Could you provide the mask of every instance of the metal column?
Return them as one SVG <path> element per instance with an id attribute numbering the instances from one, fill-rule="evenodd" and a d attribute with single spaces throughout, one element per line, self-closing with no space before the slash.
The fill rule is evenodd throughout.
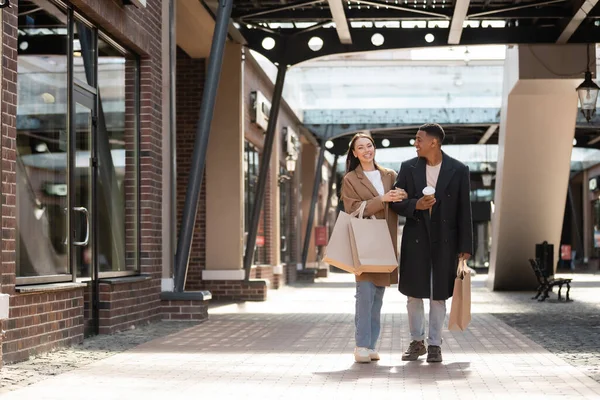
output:
<path id="1" fill-rule="evenodd" d="M 330 179 L 328 187 L 328 196 L 327 198 L 325 212 L 323 218 L 322 225 L 326 227 L 327 221 L 327 217 L 329 208 L 331 207 L 331 202 L 333 193 L 333 185 L 335 182 L 337 165 L 339 156 L 335 154 L 334 160 L 331 171 Z"/>
<path id="2" fill-rule="evenodd" d="M 311 200 L 305 235 L 304 239 L 304 243 L 302 255 L 302 268 L 305 269 L 307 260 L 310 241 L 314 218 L 319 187 L 321 182 L 321 169 L 324 162 L 325 150 L 325 146 L 321 145 L 317 163 L 316 168 L 314 184 Z"/>
<path id="3" fill-rule="evenodd" d="M 574 202 L 574 198 L 571 185 L 571 179 L 568 185 L 568 201 L 570 204 L 570 206 L 573 222 L 575 226 L 575 234 L 577 242 L 577 246 L 572 246 L 577 250 L 584 251 L 584 242 L 582 236 L 582 231 L 580 230 L 580 226 L 579 219 L 575 203 Z M 579 257 L 582 257 L 584 255 L 580 254 Z"/>
<path id="4" fill-rule="evenodd" d="M 263 203 L 266 188 L 266 184 L 274 140 L 275 136 L 279 110 L 280 106 L 287 67 L 284 63 L 280 63 L 278 70 L 272 101 L 265 140 L 260 164 L 258 182 L 254 205 L 251 216 L 251 222 L 248 233 L 244 258 L 243 265 L 245 272 L 245 281 L 249 280 L 252 263 L 254 256 L 260 213 Z"/>
<path id="5" fill-rule="evenodd" d="M 207 150 L 217 91 L 223 60 L 224 50 L 232 7 L 233 0 L 220 0 L 217 12 L 214 33 L 208 62 L 207 75 L 203 95 L 193 152 L 190 175 L 188 184 L 175 260 L 175 292 L 184 292 L 188 265 L 198 206 L 198 202 L 203 178 Z"/>

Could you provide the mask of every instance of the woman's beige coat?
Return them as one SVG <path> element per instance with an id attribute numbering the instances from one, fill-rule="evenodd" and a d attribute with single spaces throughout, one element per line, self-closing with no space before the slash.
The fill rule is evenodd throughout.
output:
<path id="1" fill-rule="evenodd" d="M 360 165 L 354 170 L 344 176 L 341 191 L 341 196 L 344 206 L 345 212 L 349 214 L 357 210 L 363 201 L 367 201 L 364 217 L 369 217 L 374 214 L 377 219 L 385 219 L 387 214 L 387 223 L 394 247 L 395 252 L 397 253 L 397 234 L 398 216 L 386 203 L 382 202 L 381 198 L 377 191 L 363 171 Z M 356 281 L 370 281 L 377 286 L 389 286 L 398 282 L 398 270 L 396 269 L 391 273 L 366 273 L 356 276 Z M 385 193 L 392 189 L 396 179 L 396 172 L 379 166 Z"/>

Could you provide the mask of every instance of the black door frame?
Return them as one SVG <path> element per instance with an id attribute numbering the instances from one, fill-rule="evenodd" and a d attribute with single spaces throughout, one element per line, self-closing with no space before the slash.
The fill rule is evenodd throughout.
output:
<path id="1" fill-rule="evenodd" d="M 91 325 L 85 333 L 88 337 L 99 333 L 99 269 L 97 259 L 97 217 L 97 203 L 96 199 L 97 177 L 97 108 L 98 101 L 96 89 L 74 78 L 73 93 L 73 119 L 71 124 L 69 154 L 69 188 L 75 188 L 77 168 L 76 169 L 77 135 L 75 105 L 79 104 L 91 110 L 90 132 L 89 136 L 90 144 L 89 174 L 90 178 L 90 206 L 91 210 L 87 210 L 87 237 L 91 251 L 90 272 L 90 285 L 91 295 L 89 307 Z M 74 281 L 78 278 L 77 274 L 78 270 L 74 247 L 79 245 L 75 235 L 81 233 L 72 228 L 70 232 L 70 266 L 73 273 Z M 69 190 L 69 201 L 70 219 L 75 221 L 74 216 L 85 208 L 75 202 L 75 190 Z"/>

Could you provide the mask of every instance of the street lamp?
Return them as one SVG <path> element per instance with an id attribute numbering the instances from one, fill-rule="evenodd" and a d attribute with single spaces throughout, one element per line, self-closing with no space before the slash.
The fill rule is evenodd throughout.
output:
<path id="1" fill-rule="evenodd" d="M 289 173 L 294 173 L 296 168 L 296 160 L 291 156 L 287 156 L 286 161 L 286 169 L 287 169 Z"/>
<path id="2" fill-rule="evenodd" d="M 577 88 L 580 105 L 582 113 L 589 123 L 591 119 L 595 114 L 596 110 L 596 104 L 600 88 L 592 79 L 592 75 L 589 69 L 590 59 L 589 46 L 588 44 L 587 53 L 587 68 L 584 80 Z"/>

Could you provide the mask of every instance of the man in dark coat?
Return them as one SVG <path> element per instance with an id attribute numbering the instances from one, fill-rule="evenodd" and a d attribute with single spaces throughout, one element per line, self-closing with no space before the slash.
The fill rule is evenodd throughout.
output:
<path id="1" fill-rule="evenodd" d="M 473 251 L 473 240 L 470 198 L 470 176 L 468 167 L 444 153 L 440 147 L 446 135 L 439 124 L 426 124 L 419 128 L 415 142 L 418 157 L 402 163 L 396 182 L 395 187 L 404 189 L 408 194 L 408 198 L 400 202 L 390 203 L 391 208 L 400 215 L 407 217 L 402 236 L 399 276 L 399 291 L 408 297 L 407 305 L 411 340 L 408 350 L 404 353 L 402 359 L 413 361 L 427 352 L 427 362 L 441 362 L 442 330 L 446 313 L 446 300 L 452 296 L 459 258 L 469 259 Z M 425 348 L 425 321 L 423 301 L 426 297 L 430 302 L 428 349 Z M 423 196 L 423 189 L 428 186 L 435 188 L 435 196 Z"/>

